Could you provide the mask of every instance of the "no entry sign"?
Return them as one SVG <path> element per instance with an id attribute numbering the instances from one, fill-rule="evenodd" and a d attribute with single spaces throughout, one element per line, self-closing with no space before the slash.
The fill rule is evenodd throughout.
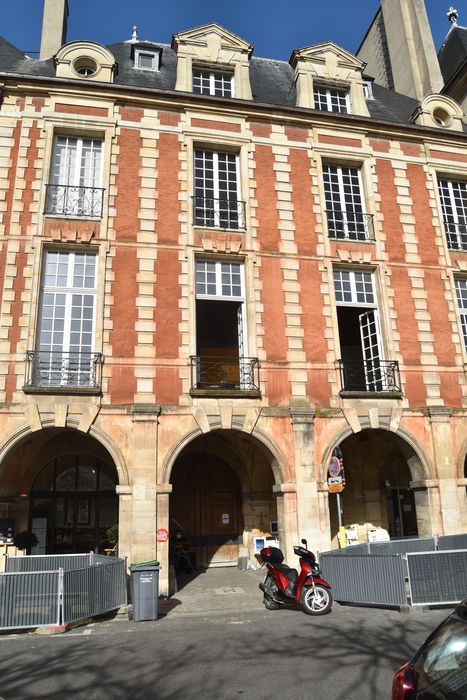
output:
<path id="1" fill-rule="evenodd" d="M 168 533 L 167 529 L 163 528 L 156 530 L 156 538 L 157 542 L 166 542 L 168 539 Z"/>

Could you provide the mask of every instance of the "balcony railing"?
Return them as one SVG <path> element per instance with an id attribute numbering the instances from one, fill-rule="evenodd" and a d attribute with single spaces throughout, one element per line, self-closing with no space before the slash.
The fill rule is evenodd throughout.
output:
<path id="1" fill-rule="evenodd" d="M 49 214 L 58 215 L 66 217 L 87 217 L 102 218 L 103 195 L 104 189 L 102 188 L 53 184 L 48 184 L 46 195 L 45 214 Z"/>
<path id="2" fill-rule="evenodd" d="M 457 223 L 444 221 L 444 225 L 445 229 L 448 248 L 452 250 L 467 250 L 467 224 L 463 223 Z"/>
<path id="3" fill-rule="evenodd" d="M 340 372 L 342 392 L 372 392 L 401 393 L 402 390 L 400 378 L 399 365 L 397 361 L 385 361 L 381 360 L 365 361 L 357 361 L 339 360 L 338 363 Z"/>
<path id="4" fill-rule="evenodd" d="M 231 229 L 245 229 L 245 202 L 235 199 L 226 199 L 210 198 L 196 195 L 192 197 L 193 203 L 193 223 L 198 226 L 215 227 Z"/>
<path id="5" fill-rule="evenodd" d="M 330 238 L 353 240 L 374 240 L 373 215 L 354 211 L 326 210 L 328 226 L 328 233 Z"/>
<path id="6" fill-rule="evenodd" d="M 234 392 L 259 392 L 259 362 L 258 358 L 234 357 L 190 356 L 192 390 L 198 390 Z"/>
<path id="7" fill-rule="evenodd" d="M 24 389 L 56 389 L 60 388 L 77 390 L 100 391 L 101 385 L 101 377 L 103 358 L 101 353 L 48 351 L 27 351 L 26 362 L 26 375 Z"/>

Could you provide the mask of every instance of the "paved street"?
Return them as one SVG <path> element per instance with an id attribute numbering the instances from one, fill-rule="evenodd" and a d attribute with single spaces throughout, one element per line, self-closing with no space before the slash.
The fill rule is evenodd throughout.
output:
<path id="1" fill-rule="evenodd" d="M 193 578 L 169 601 L 161 606 L 162 618 L 153 622 L 134 622 L 123 619 L 102 620 L 75 628 L 65 634 L 50 637 L 27 633 L 0 636 L 1 671 L 0 696 L 6 700 L 48 699 L 105 700 L 167 700 L 244 697 L 254 699 L 285 697 L 319 700 L 375 700 L 389 698 L 393 672 L 411 653 L 437 622 L 449 614 L 447 609 L 406 614 L 395 611 L 335 605 L 330 615 L 320 618 L 307 617 L 299 610 L 265 611 L 257 585 L 261 577 L 259 572 L 245 572 L 234 569 L 217 569 Z"/>

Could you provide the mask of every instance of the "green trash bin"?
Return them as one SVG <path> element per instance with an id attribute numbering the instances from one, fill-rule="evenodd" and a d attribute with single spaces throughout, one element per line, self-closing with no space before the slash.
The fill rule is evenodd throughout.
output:
<path id="1" fill-rule="evenodd" d="M 130 564 L 131 582 L 132 612 L 133 621 L 158 620 L 158 605 L 159 575 L 160 567 L 158 561 L 150 561 L 137 564 Z"/>

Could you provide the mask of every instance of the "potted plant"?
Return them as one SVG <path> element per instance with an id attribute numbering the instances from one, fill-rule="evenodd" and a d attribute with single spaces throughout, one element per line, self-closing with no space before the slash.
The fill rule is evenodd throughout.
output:
<path id="1" fill-rule="evenodd" d="M 24 550 L 29 553 L 32 547 L 38 544 L 38 540 L 36 536 L 33 532 L 29 531 L 23 531 L 16 534 L 13 539 L 14 544 L 17 549 Z"/>
<path id="2" fill-rule="evenodd" d="M 105 552 L 107 554 L 115 554 L 117 546 L 118 540 L 118 525 L 114 523 L 107 531 L 107 538 L 111 549 L 106 549 Z"/>

